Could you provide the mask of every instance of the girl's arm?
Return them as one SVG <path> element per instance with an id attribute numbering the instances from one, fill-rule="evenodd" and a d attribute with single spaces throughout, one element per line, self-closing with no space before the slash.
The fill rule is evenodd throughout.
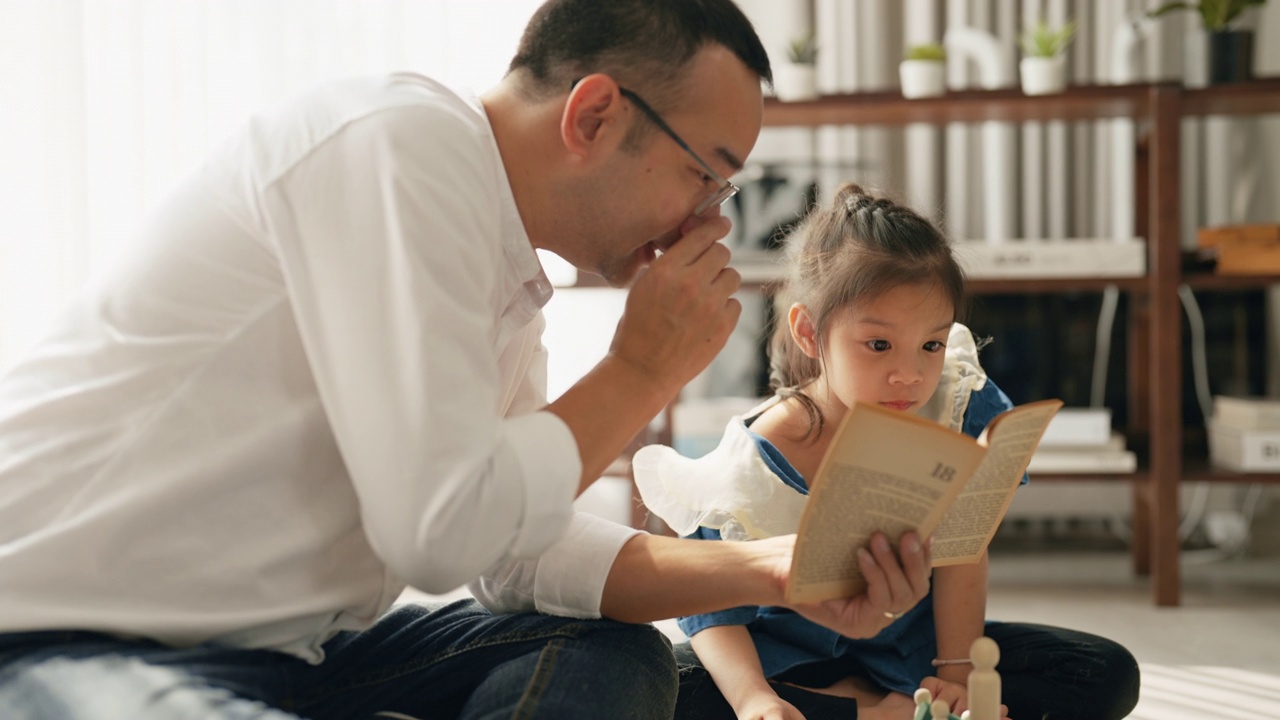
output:
<path id="1" fill-rule="evenodd" d="M 766 717 L 803 718 L 796 709 L 778 696 L 765 677 L 757 651 L 746 627 L 739 625 L 722 625 L 707 628 L 693 635 L 690 642 L 700 661 L 740 720 Z"/>
<path id="2" fill-rule="evenodd" d="M 936 569 L 934 573 L 934 615 L 937 637 L 937 657 L 944 660 L 968 659 L 972 642 L 984 634 L 984 629 L 989 563 L 985 551 L 979 563 L 949 566 Z M 972 666 L 966 663 L 939 665 L 935 670 L 936 677 L 963 688 L 967 687 L 967 678 Z M 944 689 L 941 694 L 952 703 L 953 712 L 958 714 L 967 708 L 967 692 L 956 698 L 945 697 L 948 693 Z"/>

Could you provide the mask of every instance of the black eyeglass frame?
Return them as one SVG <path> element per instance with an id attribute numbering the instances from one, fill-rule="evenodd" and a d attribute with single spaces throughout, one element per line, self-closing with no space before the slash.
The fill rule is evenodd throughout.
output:
<path id="1" fill-rule="evenodd" d="M 717 184 L 717 189 L 712 195 L 697 205 L 691 214 L 698 216 L 711 208 L 719 206 L 739 192 L 740 188 L 719 174 L 682 139 L 648 103 L 632 90 L 619 86 L 619 93 L 629 100 L 640 109 L 642 113 L 689 155 Z M 571 87 L 576 86 L 580 79 L 572 82 Z"/>

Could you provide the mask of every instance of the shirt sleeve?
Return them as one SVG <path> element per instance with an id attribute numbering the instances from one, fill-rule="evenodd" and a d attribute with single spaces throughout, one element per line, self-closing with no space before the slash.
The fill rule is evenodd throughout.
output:
<path id="1" fill-rule="evenodd" d="M 318 393 L 359 501 L 363 530 L 372 548 L 399 578 L 426 592 L 445 592 L 461 586 L 500 560 L 536 556 L 557 541 L 568 524 L 582 465 L 570 428 L 551 413 L 539 411 L 505 419 L 501 414 L 503 380 L 495 347 L 506 298 L 497 298 L 503 258 L 496 194 L 501 171 L 490 142 L 462 107 L 442 106 L 409 105 L 384 109 L 348 123 L 263 187 L 265 214 Z"/>
<path id="2" fill-rule="evenodd" d="M 553 615 L 584 618 L 599 618 L 601 600 L 607 576 L 618 553 L 625 543 L 641 532 L 580 511 L 575 514 L 564 537 L 538 558 L 501 563 L 467 586 L 478 601 L 493 613 L 507 613 L 535 611 Z"/>

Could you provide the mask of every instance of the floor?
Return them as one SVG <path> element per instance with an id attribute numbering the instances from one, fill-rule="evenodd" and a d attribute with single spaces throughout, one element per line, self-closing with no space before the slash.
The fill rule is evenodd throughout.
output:
<path id="1" fill-rule="evenodd" d="M 1183 593 L 1181 607 L 1159 608 L 1152 606 L 1148 583 L 1132 576 L 1125 552 L 1070 553 L 993 555 L 988 616 L 1000 619 L 1048 622 L 1104 635 L 1124 644 L 1138 658 L 1144 679 L 1139 704 L 1130 717 L 1135 720 L 1245 720 L 1273 715 L 1280 702 L 1280 556 L 1204 561 L 1189 552 L 1182 566 Z"/>

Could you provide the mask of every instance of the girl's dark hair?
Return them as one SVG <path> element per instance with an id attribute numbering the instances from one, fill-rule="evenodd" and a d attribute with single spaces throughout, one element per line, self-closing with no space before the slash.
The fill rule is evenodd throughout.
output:
<path id="1" fill-rule="evenodd" d="M 773 82 L 768 56 L 750 21 L 731 0 L 549 0 L 538 9 L 526 27 L 508 72 L 525 71 L 529 80 L 522 85 L 532 98 L 540 99 L 567 92 L 575 80 L 591 73 L 604 73 L 643 96 L 658 111 L 671 107 L 678 99 L 686 65 L 706 43 L 716 43 L 726 47 L 765 82 Z"/>
<path id="2" fill-rule="evenodd" d="M 804 389 L 821 375 L 821 359 L 808 357 L 793 341 L 787 319 L 789 308 L 797 302 L 806 306 L 821 348 L 834 313 L 854 303 L 872 301 L 890 289 L 904 284 L 935 283 L 952 303 L 958 322 L 964 315 L 964 276 L 946 238 L 931 222 L 915 212 L 853 184 L 839 186 L 829 207 L 813 206 L 796 230 L 786 240 L 787 279 L 775 298 L 775 323 L 770 345 L 770 388 L 782 397 L 798 399 L 810 418 L 809 436 L 822 431 L 824 419 L 816 403 Z"/>

